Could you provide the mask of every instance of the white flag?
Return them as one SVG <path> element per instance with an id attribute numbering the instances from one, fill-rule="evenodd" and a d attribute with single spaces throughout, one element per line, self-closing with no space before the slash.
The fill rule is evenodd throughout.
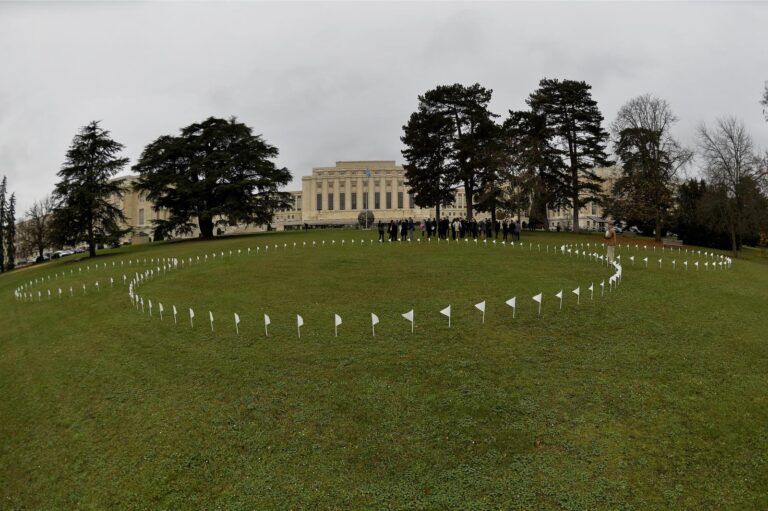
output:
<path id="1" fill-rule="evenodd" d="M 177 310 L 175 305 L 172 305 L 172 309 L 174 318 L 174 323 L 177 324 Z"/>
<path id="2" fill-rule="evenodd" d="M 342 319 L 340 315 L 334 313 L 335 336 L 339 335 L 338 334 L 338 326 L 342 324 Z"/>
<path id="3" fill-rule="evenodd" d="M 268 325 L 272 324 L 271 323 L 271 320 L 269 316 L 266 314 L 264 314 L 264 315 L 265 335 L 268 336 Z"/>
<path id="4" fill-rule="evenodd" d="M 375 313 L 371 313 L 372 331 L 373 336 L 375 336 L 375 324 L 376 326 L 379 322 L 379 319 L 377 315 Z"/>
<path id="5" fill-rule="evenodd" d="M 563 291 L 561 290 L 555 295 L 558 299 L 559 297 L 559 307 L 560 311 L 562 309 L 563 295 Z"/>
<path id="6" fill-rule="evenodd" d="M 540 315 L 543 296 L 542 292 L 538 294 L 533 296 L 532 299 L 537 302 L 538 302 L 539 305 L 538 310 L 538 314 Z"/>
<path id="7" fill-rule="evenodd" d="M 152 317 L 152 310 L 153 306 L 151 300 L 152 299 L 148 299 L 149 312 L 149 316 Z"/>
<path id="8" fill-rule="evenodd" d="M 411 326 L 412 332 L 413 334 L 414 328 L 414 311 L 412 308 L 411 310 L 407 312 L 402 314 L 402 317 L 411 322 Z"/>
<path id="9" fill-rule="evenodd" d="M 300 329 L 304 324 L 304 322 L 303 317 L 297 314 L 297 326 L 298 336 L 300 339 Z"/>
<path id="10" fill-rule="evenodd" d="M 191 327 L 193 327 L 193 320 L 195 316 L 194 312 L 192 308 L 189 309 L 189 313 L 190 319 Z"/>
<path id="11" fill-rule="evenodd" d="M 475 304 L 475 307 L 482 312 L 482 322 L 484 325 L 484 319 L 485 313 L 486 303 L 487 302 L 483 301 L 482 302 Z"/>
<path id="12" fill-rule="evenodd" d="M 572 291 L 577 297 L 577 306 L 580 302 L 580 287 L 578 287 Z"/>
<path id="13" fill-rule="evenodd" d="M 450 305 L 440 311 L 440 313 L 448 317 L 448 325 L 450 329 L 451 323 L 451 307 Z"/>
<path id="14" fill-rule="evenodd" d="M 212 312 L 213 311 L 209 311 L 209 317 L 212 333 L 214 330 L 214 318 Z"/>
<path id="15" fill-rule="evenodd" d="M 158 303 L 158 307 L 159 311 L 160 319 L 162 322 L 162 317 L 164 310 L 162 303 Z"/>
<path id="16" fill-rule="evenodd" d="M 238 314 L 236 313 L 234 313 L 234 320 L 236 328 L 236 334 L 239 335 L 239 328 L 240 318 Z"/>
<path id="17" fill-rule="evenodd" d="M 590 293 L 590 297 L 591 301 L 593 299 L 594 289 L 594 285 L 595 284 L 591 283 L 588 289 L 589 289 Z"/>
<path id="18" fill-rule="evenodd" d="M 511 297 L 513 298 L 508 299 L 505 303 L 509 306 L 513 308 L 513 319 L 515 318 L 516 310 L 516 297 Z"/>

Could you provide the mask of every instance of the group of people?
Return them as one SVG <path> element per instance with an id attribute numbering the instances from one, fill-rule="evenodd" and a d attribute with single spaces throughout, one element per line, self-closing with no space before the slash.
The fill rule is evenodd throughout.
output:
<path id="1" fill-rule="evenodd" d="M 435 218 L 427 219 L 418 223 L 422 237 L 430 238 L 435 235 L 440 239 L 446 240 L 450 239 L 454 240 L 468 238 L 498 239 L 500 235 L 504 241 L 519 241 L 521 228 L 519 223 L 513 220 L 507 221 L 478 220 L 472 219 L 468 220 L 457 218 L 450 220 L 445 216 L 439 220 Z M 397 221 L 393 219 L 387 224 L 379 220 L 377 225 L 380 241 L 385 241 L 385 230 L 390 241 L 397 241 L 399 236 L 400 241 L 413 240 L 414 232 L 417 226 L 412 218 Z"/>

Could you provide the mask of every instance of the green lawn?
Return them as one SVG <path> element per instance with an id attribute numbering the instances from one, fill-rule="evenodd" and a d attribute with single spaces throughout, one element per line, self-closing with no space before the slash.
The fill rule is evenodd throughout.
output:
<path id="1" fill-rule="evenodd" d="M 623 248 L 624 278 L 619 290 L 600 297 L 599 282 L 611 274 L 607 267 L 575 256 L 555 255 L 553 246 L 600 241 L 598 237 L 540 233 L 523 237 L 533 248 L 466 244 L 350 244 L 375 234 L 354 231 L 267 234 L 203 242 L 163 243 L 108 251 L 94 260 L 65 260 L 0 276 L 0 509 L 363 509 L 767 509 L 768 497 L 768 258 L 753 250 L 727 270 L 682 269 L 683 255 Z M 185 258 L 185 267 L 145 282 L 137 291 L 156 305 L 152 318 L 132 308 L 121 276 L 161 257 Z M 13 289 L 37 278 L 34 303 L 14 301 Z M 187 258 L 208 253 L 209 262 L 188 266 Z M 453 310 L 451 329 L 439 311 L 449 303 Z M 400 314 L 415 309 L 415 333 Z M 541 318 L 531 296 L 545 292 Z M 517 295 L 517 318 L 503 301 Z M 270 337 L 264 337 L 263 313 L 271 315 Z M 485 324 L 474 304 L 487 300 Z M 299 340 L 296 331 L 296 313 L 306 320 Z M 382 319 L 372 338 L 370 312 Z M 566 297 L 561 312 L 554 294 L 562 288 Z M 334 338 L 333 313 L 344 317 Z M 240 335 L 235 334 L 233 312 L 241 316 Z M 196 310 L 194 330 L 189 326 L 188 308 Z M 162 323 L 157 316 L 157 301 L 166 307 Z M 173 324 L 171 304 L 179 309 L 178 325 Z M 208 323 L 208 310 L 215 315 L 215 333 Z M 570 290 L 581 286 L 581 305 Z M 586 288 L 595 282 L 595 300 Z"/>

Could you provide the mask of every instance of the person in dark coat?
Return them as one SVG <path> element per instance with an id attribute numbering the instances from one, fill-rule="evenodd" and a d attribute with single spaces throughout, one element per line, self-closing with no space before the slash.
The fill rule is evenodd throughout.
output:
<path id="1" fill-rule="evenodd" d="M 378 222 L 379 241 L 382 242 L 384 241 L 384 225 L 380 219 Z"/>
<path id="2" fill-rule="evenodd" d="M 401 241 L 405 241 L 407 236 L 408 229 L 408 225 L 407 221 L 403 220 L 400 225 L 400 239 Z"/>
<path id="3" fill-rule="evenodd" d="M 502 227 L 503 241 L 506 241 L 507 239 L 509 230 L 508 229 L 508 224 L 506 220 L 505 219 L 502 223 Z"/>

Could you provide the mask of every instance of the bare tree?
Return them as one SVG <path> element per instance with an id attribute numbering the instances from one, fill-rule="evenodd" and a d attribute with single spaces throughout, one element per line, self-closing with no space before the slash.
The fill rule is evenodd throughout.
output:
<path id="1" fill-rule="evenodd" d="M 734 117 L 726 117 L 717 120 L 714 128 L 710 129 L 703 123 L 699 128 L 700 149 L 704 164 L 704 169 L 708 179 L 713 185 L 722 187 L 728 199 L 725 210 L 726 220 L 729 227 L 733 256 L 737 257 L 740 243 L 739 238 L 743 228 L 745 204 L 744 190 L 751 183 L 764 183 L 768 173 L 764 163 L 756 154 L 751 136 L 747 132 L 743 122 Z"/>
<path id="2" fill-rule="evenodd" d="M 662 227 L 674 204 L 674 194 L 679 172 L 692 160 L 693 152 L 681 146 L 670 132 L 677 120 L 667 100 L 649 94 L 645 94 L 631 99 L 621 107 L 611 127 L 614 149 L 623 162 L 621 174 L 614 187 L 613 196 L 609 202 L 609 209 L 615 215 L 616 211 L 631 211 L 634 217 L 655 223 L 656 240 L 661 241 Z"/>
<path id="3" fill-rule="evenodd" d="M 23 224 L 24 234 L 23 238 L 26 243 L 42 257 L 45 249 L 50 243 L 50 223 L 55 204 L 53 198 L 49 195 L 38 201 L 34 202 L 27 212 L 27 218 Z"/>

